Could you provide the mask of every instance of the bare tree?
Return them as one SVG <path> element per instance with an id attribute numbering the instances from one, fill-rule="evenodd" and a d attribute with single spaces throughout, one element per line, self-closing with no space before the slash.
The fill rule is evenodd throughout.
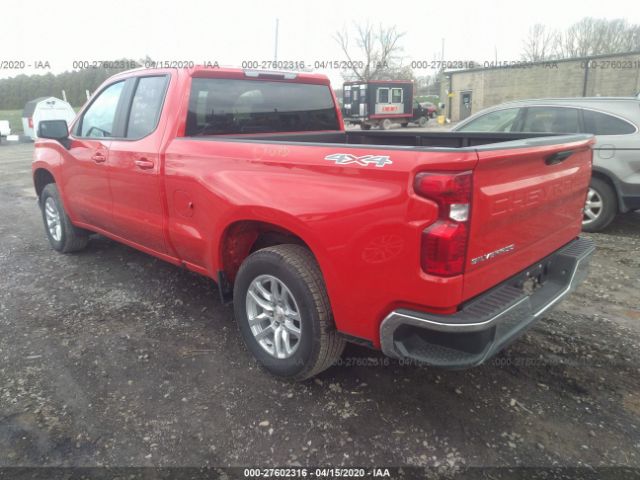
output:
<path id="1" fill-rule="evenodd" d="M 557 52 L 558 56 L 562 58 L 570 58 L 613 53 L 621 53 L 640 49 L 640 25 L 629 25 L 626 20 L 620 19 L 609 20 L 586 17 L 571 26 L 560 35 Z"/>
<path id="2" fill-rule="evenodd" d="M 348 79 L 354 79 L 363 81 L 392 78 L 399 73 L 406 74 L 406 67 L 400 66 L 398 56 L 402 49 L 399 42 L 406 33 L 397 31 L 395 26 L 387 28 L 380 25 L 376 28 L 369 24 L 354 24 L 354 35 L 345 29 L 335 33 L 334 38 L 339 45 L 347 61 L 347 67 L 343 72 L 343 78 Z"/>
<path id="3" fill-rule="evenodd" d="M 640 51 L 640 25 L 630 24 L 625 19 L 602 19 L 586 17 L 561 32 L 550 30 L 545 25 L 537 24 L 531 27 L 527 37 L 524 41 L 522 59 L 532 61 L 539 61 L 555 59 L 580 57 L 596 55 Z"/>
<path id="4" fill-rule="evenodd" d="M 539 61 L 548 60 L 554 58 L 558 40 L 558 33 L 549 29 L 545 25 L 539 24 L 535 24 L 530 29 L 527 37 L 524 42 L 524 51 L 522 55 L 522 60 L 533 61 Z"/>

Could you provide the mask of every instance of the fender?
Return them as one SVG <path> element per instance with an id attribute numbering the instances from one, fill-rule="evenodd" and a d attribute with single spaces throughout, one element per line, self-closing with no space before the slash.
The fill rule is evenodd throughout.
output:
<path id="1" fill-rule="evenodd" d="M 631 209 L 626 205 L 623 197 L 621 191 L 619 179 L 609 170 L 605 168 L 598 166 L 594 164 L 592 167 L 592 177 L 600 177 L 604 176 L 613 185 L 614 189 L 618 202 L 618 208 L 619 212 L 624 213 L 628 212 Z M 597 173 L 601 175 L 593 175 L 593 173 Z"/>

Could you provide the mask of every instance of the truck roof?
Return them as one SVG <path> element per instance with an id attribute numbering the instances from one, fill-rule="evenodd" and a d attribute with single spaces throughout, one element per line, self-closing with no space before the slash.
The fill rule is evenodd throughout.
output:
<path id="1" fill-rule="evenodd" d="M 171 70 L 177 71 L 178 70 L 185 71 L 189 76 L 196 77 L 230 78 L 239 79 L 287 80 L 292 82 L 311 83 L 330 85 L 330 80 L 326 75 L 322 74 L 284 70 L 285 71 L 275 70 L 245 69 L 234 67 L 219 67 L 211 66 L 198 65 L 188 68 L 153 68 L 141 67 L 121 72 L 113 77 L 124 77 L 133 76 L 141 72 L 154 72 L 152 71 L 165 72 Z"/>

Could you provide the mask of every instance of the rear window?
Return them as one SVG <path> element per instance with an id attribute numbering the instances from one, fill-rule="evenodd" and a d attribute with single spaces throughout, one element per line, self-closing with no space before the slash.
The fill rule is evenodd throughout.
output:
<path id="1" fill-rule="evenodd" d="M 633 125 L 626 121 L 613 116 L 602 113 L 589 110 L 583 110 L 583 116 L 584 124 L 586 133 L 591 133 L 597 135 L 617 135 L 634 133 L 636 129 Z"/>
<path id="2" fill-rule="evenodd" d="M 302 84 L 298 83 L 248 80 L 193 78 L 192 83 L 186 130 L 187 136 L 253 133 L 335 130 L 340 128 L 332 95 L 329 87 L 325 85 Z"/>

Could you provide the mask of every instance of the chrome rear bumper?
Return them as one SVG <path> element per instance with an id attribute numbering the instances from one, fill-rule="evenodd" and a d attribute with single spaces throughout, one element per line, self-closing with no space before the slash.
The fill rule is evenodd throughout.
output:
<path id="1" fill-rule="evenodd" d="M 540 317 L 577 287 L 587 277 L 589 260 L 595 249 L 595 245 L 590 239 L 579 237 L 540 261 L 463 305 L 457 313 L 449 315 L 431 314 L 401 309 L 393 311 L 383 320 L 380 329 L 381 347 L 386 355 L 397 358 L 407 358 L 437 366 L 452 368 L 465 368 L 481 364 L 517 338 Z"/>

